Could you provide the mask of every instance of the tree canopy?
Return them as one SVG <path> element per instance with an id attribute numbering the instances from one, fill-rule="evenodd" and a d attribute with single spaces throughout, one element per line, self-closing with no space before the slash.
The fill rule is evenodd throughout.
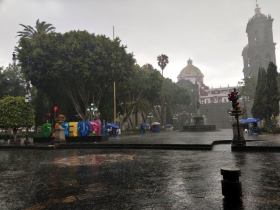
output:
<path id="1" fill-rule="evenodd" d="M 238 82 L 241 86 L 242 85 L 240 90 L 239 91 L 241 92 L 239 92 L 241 96 L 244 96 L 248 98 L 248 99 L 253 101 L 255 97 L 256 90 L 257 84 L 257 78 L 253 76 L 254 77 L 247 77 Z"/>
<path id="2" fill-rule="evenodd" d="M 276 65 L 273 63 L 271 61 L 267 69 L 267 77 L 266 82 L 264 99 L 265 101 L 265 110 L 267 111 L 269 118 L 273 115 L 274 116 L 278 116 L 279 114 L 279 93 L 278 89 L 277 78 L 278 74 Z"/>
<path id="3" fill-rule="evenodd" d="M 18 32 L 21 37 L 19 44 L 16 50 L 18 53 L 17 57 L 21 66 L 24 77 L 30 79 L 34 87 L 36 87 L 36 98 L 33 103 L 36 108 L 36 124 L 39 125 L 44 122 L 42 113 L 46 106 L 49 106 L 49 111 L 54 106 L 59 106 L 59 110 L 66 115 L 67 120 L 77 120 L 77 115 L 82 120 L 87 120 L 88 113 L 87 110 L 89 104 L 94 103 L 98 108 L 101 114 L 101 118 L 111 122 L 113 118 L 113 82 L 116 82 L 117 100 L 117 112 L 124 116 L 123 121 L 130 120 L 131 115 L 139 113 L 145 118 L 147 113 L 160 101 L 165 103 L 171 115 L 172 107 L 175 103 L 190 103 L 190 98 L 187 90 L 180 88 L 174 83 L 165 80 L 157 69 L 150 64 L 146 64 L 141 67 L 137 65 L 132 53 L 128 53 L 125 46 L 121 44 L 121 40 L 117 38 L 113 40 L 103 35 L 99 35 L 91 34 L 86 31 L 72 31 L 65 33 L 48 33 L 54 31 L 54 27 L 50 24 L 37 20 L 35 29 L 29 26 L 25 26 L 21 24 L 24 28 L 24 32 Z M 168 63 L 168 57 L 163 54 L 158 57 L 158 63 L 162 71 Z"/>
<path id="4" fill-rule="evenodd" d="M 131 114 L 135 114 L 140 113 L 145 121 L 146 115 L 151 109 L 151 107 L 160 96 L 161 92 L 163 79 L 159 72 L 160 71 L 147 71 L 141 68 L 138 65 L 134 65 L 134 74 L 130 78 L 126 78 L 123 82 L 119 83 L 117 90 L 118 90 L 118 101 L 119 103 L 118 110 L 125 116 L 124 121 L 125 122 L 130 119 Z M 135 124 L 139 124 L 136 121 Z"/>
<path id="5" fill-rule="evenodd" d="M 24 38 L 20 40 L 18 51 L 18 58 L 22 65 L 24 73 L 29 76 L 34 86 L 46 94 L 51 100 L 51 104 L 55 104 L 62 106 L 62 110 L 66 108 L 70 104 L 63 106 L 63 99 L 68 99 L 75 111 L 81 119 L 85 119 L 88 114 L 86 110 L 87 106 L 91 103 L 97 104 L 98 108 L 103 95 L 106 98 L 113 98 L 111 88 L 114 80 L 118 84 L 131 77 L 134 71 L 133 68 L 135 61 L 132 54 L 126 53 L 126 47 L 120 44 L 120 40 L 118 38 L 112 41 L 107 37 L 103 35 L 99 35 L 91 34 L 86 31 L 71 31 L 64 34 L 57 33 L 41 34 L 35 36 L 32 40 Z M 29 58 L 27 63 L 26 57 Z"/>
<path id="6" fill-rule="evenodd" d="M 25 93 L 25 86 L 24 88 L 25 82 L 24 76 L 21 72 L 21 70 L 20 66 L 15 63 L 11 64 L 9 64 L 9 65 L 3 72 L 3 79 L 2 81 L 5 86 L 4 85 L 2 90 L 1 88 L 2 95 L 21 96 L 23 96 Z"/>
<path id="7" fill-rule="evenodd" d="M 253 106 L 251 111 L 253 116 L 254 117 L 262 119 L 265 118 L 265 111 L 264 109 L 265 105 L 264 98 L 263 98 L 266 92 L 266 83 L 267 77 L 265 69 L 261 68 L 260 67 L 258 74 L 257 84 L 255 94 L 255 98 Z"/>
<path id="8" fill-rule="evenodd" d="M 274 63 L 271 62 L 268 67 L 266 72 L 264 68 L 259 69 L 257 84 L 254 103 L 252 109 L 252 111 L 253 117 L 257 117 L 261 119 L 265 119 L 269 122 L 270 119 L 272 115 L 274 116 L 278 116 L 279 114 L 279 98 L 278 83 L 277 79 L 278 75 L 277 68 Z"/>
<path id="9" fill-rule="evenodd" d="M 28 122 L 28 124 L 29 128 L 30 127 L 34 125 L 34 116 L 35 112 L 31 104 L 25 102 L 25 98 L 23 97 L 21 97 L 7 96 L 0 100 L 0 128 L 9 129 L 7 128 L 12 128 L 13 130 L 14 136 L 16 136 L 17 130 L 21 127 L 25 127 Z"/>

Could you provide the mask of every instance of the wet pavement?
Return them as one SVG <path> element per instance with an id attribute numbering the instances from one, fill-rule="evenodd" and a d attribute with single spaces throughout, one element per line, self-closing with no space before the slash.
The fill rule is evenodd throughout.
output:
<path id="1" fill-rule="evenodd" d="M 0 149 L 0 209 L 25 209 L 29 210 L 54 209 L 129 209 L 133 210 L 190 209 L 198 210 L 219 209 L 280 209 L 280 152 L 232 152 L 230 144 L 217 144 L 209 151 L 134 149 L 85 149 L 37 150 L 11 150 Z M 171 131 L 154 134 L 147 133 L 143 135 L 137 134 L 112 138 L 99 144 L 130 143 L 139 144 L 143 143 L 158 144 L 212 144 L 213 140 L 232 140 L 232 131 L 226 129 L 217 132 L 195 133 Z M 240 202 L 225 202 L 222 195 L 221 184 L 222 177 L 220 173 L 220 168 L 239 168 L 241 172 L 240 180 L 242 184 L 243 196 Z M 258 146 L 262 145 L 279 146 L 280 135 L 255 136 L 245 136 L 245 140 L 255 140 L 246 143 Z"/>

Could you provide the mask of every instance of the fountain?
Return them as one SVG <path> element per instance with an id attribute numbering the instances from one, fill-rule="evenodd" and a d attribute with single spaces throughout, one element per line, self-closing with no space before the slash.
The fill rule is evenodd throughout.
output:
<path id="1" fill-rule="evenodd" d="M 193 121 L 194 121 L 194 125 L 187 125 L 183 126 L 183 131 L 197 132 L 210 131 L 216 131 L 216 125 L 205 125 L 204 122 L 204 116 L 201 115 L 199 111 L 200 104 L 201 103 L 197 102 L 197 111 L 196 115 L 192 117 Z"/>

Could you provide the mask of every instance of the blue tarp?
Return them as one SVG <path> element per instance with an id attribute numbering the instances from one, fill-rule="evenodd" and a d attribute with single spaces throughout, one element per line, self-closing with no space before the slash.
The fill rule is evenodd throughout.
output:
<path id="1" fill-rule="evenodd" d="M 113 123 L 108 123 L 107 125 L 106 123 L 106 128 L 111 127 L 117 129 L 119 129 L 119 126 Z"/>
<path id="2" fill-rule="evenodd" d="M 262 121 L 258 118 L 248 118 L 244 120 L 240 120 L 240 123 L 245 124 L 258 122 Z"/>
<path id="3" fill-rule="evenodd" d="M 160 126 L 154 125 L 153 128 L 154 126 L 154 131 L 155 133 L 159 133 L 160 131 Z"/>
<path id="4" fill-rule="evenodd" d="M 145 127 L 149 127 L 149 124 L 145 123 L 141 123 L 140 126 Z"/>

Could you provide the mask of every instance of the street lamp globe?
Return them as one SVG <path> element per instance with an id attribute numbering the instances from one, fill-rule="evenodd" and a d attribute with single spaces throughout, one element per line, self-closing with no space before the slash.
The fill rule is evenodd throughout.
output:
<path id="1" fill-rule="evenodd" d="M 90 120 L 94 120 L 96 111 L 98 116 L 99 116 L 98 108 L 93 104 L 95 103 L 91 103 L 89 107 L 87 109 L 88 113 L 89 111 Z"/>
<path id="2" fill-rule="evenodd" d="M 151 124 L 151 118 L 153 117 L 152 113 L 149 113 L 147 116 L 147 118 L 150 118 L 150 126 Z"/>

